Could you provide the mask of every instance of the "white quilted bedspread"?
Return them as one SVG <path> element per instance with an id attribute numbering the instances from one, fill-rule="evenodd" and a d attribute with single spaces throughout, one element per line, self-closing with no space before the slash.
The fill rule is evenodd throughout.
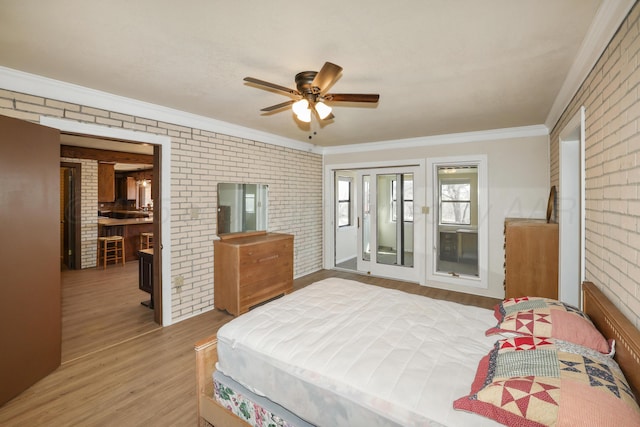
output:
<path id="1" fill-rule="evenodd" d="M 479 361 L 491 348 L 496 338 L 485 337 L 484 332 L 496 323 L 492 311 L 433 299 L 343 279 L 331 278 L 315 283 L 239 317 L 219 329 L 218 336 L 219 370 L 259 394 L 266 396 L 314 424 L 329 426 L 492 426 L 497 424 L 482 417 L 452 409 L 453 400 L 468 393 Z"/>

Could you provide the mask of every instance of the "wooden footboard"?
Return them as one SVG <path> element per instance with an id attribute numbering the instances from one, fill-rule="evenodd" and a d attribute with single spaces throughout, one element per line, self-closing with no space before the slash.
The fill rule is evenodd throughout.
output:
<path id="1" fill-rule="evenodd" d="M 196 364 L 196 393 L 198 405 L 198 426 L 205 427 L 211 425 L 221 427 L 246 427 L 250 425 L 222 406 L 214 399 L 213 374 L 215 370 L 215 365 L 218 359 L 217 350 L 217 339 L 215 335 L 195 343 Z"/>
<path id="2" fill-rule="evenodd" d="M 583 310 L 590 318 L 599 331 L 608 339 L 614 339 L 616 343 L 616 350 L 615 359 L 625 375 L 637 399 L 640 399 L 640 332 L 592 282 L 584 282 L 582 286 L 584 298 L 583 303 Z"/>

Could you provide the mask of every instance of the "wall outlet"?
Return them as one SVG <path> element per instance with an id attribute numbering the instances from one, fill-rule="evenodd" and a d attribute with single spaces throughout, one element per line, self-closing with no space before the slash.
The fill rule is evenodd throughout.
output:
<path id="1" fill-rule="evenodd" d="M 184 284 L 184 279 L 181 275 L 175 277 L 174 282 L 175 287 L 179 292 L 181 289 L 181 288 Z"/>
<path id="2" fill-rule="evenodd" d="M 198 219 L 200 214 L 200 208 L 192 208 L 191 213 L 191 219 Z"/>

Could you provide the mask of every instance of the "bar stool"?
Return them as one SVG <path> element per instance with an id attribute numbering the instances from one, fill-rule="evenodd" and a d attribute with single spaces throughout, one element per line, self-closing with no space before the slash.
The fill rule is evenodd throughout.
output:
<path id="1" fill-rule="evenodd" d="M 105 270 L 108 262 L 112 261 L 116 264 L 121 261 L 124 268 L 125 260 L 124 237 L 116 235 L 113 236 L 98 237 L 97 260 L 97 266 L 102 265 Z"/>
<path id="2" fill-rule="evenodd" d="M 149 249 L 153 248 L 153 233 L 151 232 L 142 232 L 140 235 L 140 250 Z"/>

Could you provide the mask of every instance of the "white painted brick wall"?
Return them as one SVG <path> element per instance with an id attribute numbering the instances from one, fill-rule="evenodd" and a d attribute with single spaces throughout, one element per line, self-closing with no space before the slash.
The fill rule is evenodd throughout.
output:
<path id="1" fill-rule="evenodd" d="M 559 134 L 568 122 L 583 105 L 586 110 L 586 178 L 586 279 L 592 281 L 602 289 L 636 326 L 640 328 L 640 207 L 640 104 L 638 92 L 640 88 L 640 35 L 639 26 L 640 6 L 636 4 L 609 45 L 556 125 L 551 134 L 551 185 L 559 185 Z M 562 187 L 558 196 L 562 198 Z"/>
<path id="2" fill-rule="evenodd" d="M 0 114 L 36 122 L 44 115 L 170 136 L 172 140 L 171 177 L 171 236 L 163 236 L 171 239 L 171 263 L 172 277 L 163 279 L 171 282 L 172 318 L 177 321 L 210 309 L 213 305 L 213 242 L 216 230 L 217 186 L 218 182 L 243 182 L 269 184 L 269 230 L 294 234 L 294 276 L 301 276 L 322 268 L 322 159 L 320 155 L 216 133 L 78 105 L 0 89 Z M 74 159 L 64 159 L 71 162 L 82 163 L 82 208 L 83 214 L 82 237 L 82 268 L 95 267 L 97 228 L 97 162 Z"/>

